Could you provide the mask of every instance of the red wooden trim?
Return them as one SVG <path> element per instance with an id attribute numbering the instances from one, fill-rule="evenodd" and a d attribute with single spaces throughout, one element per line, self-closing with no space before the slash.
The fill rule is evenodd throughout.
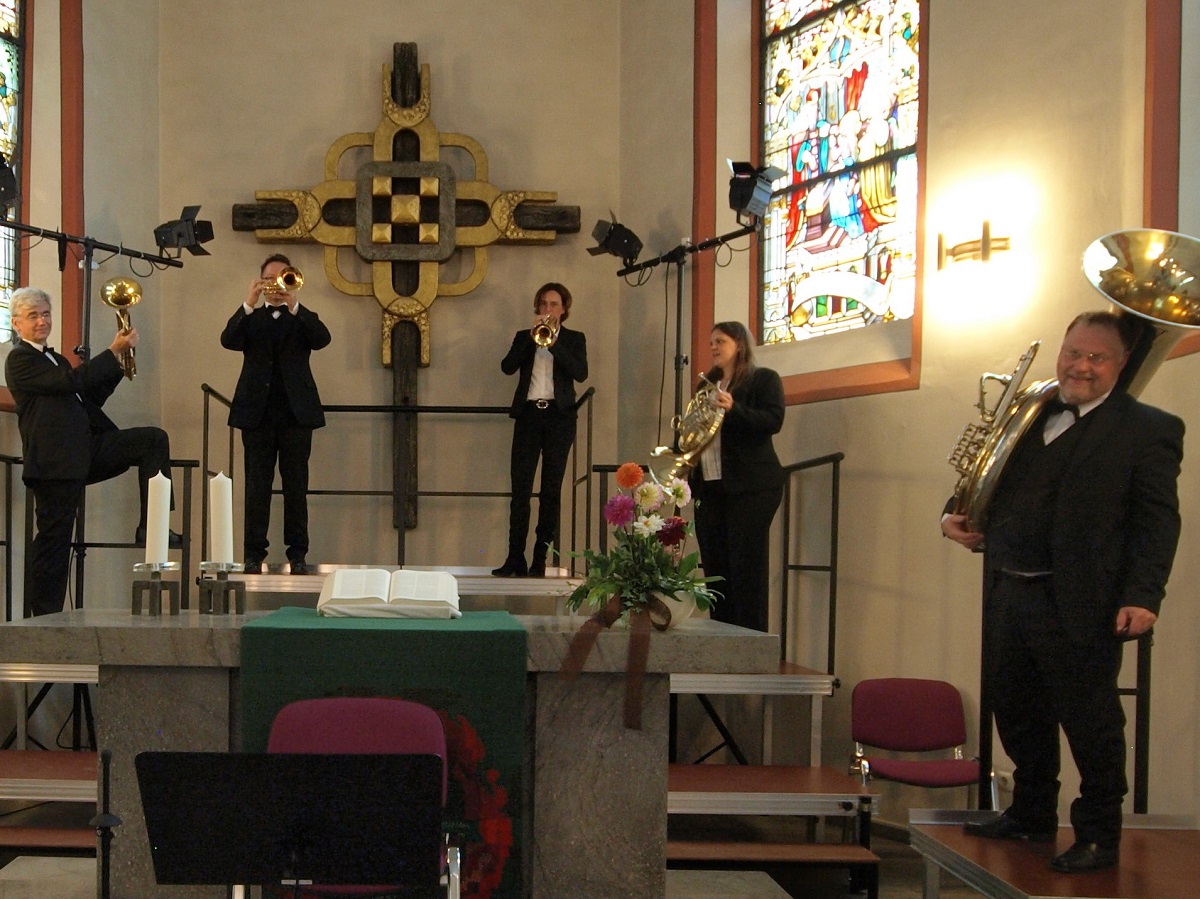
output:
<path id="1" fill-rule="evenodd" d="M 1180 123 L 1181 31 L 1182 23 L 1181 0 L 1146 0 L 1144 171 L 1143 220 L 1145 227 L 1177 231 L 1180 149 Z"/>
<path id="2" fill-rule="evenodd" d="M 751 51 L 751 92 L 748 108 L 753 111 L 750 120 L 749 160 L 756 165 L 762 165 L 761 146 L 763 127 L 763 110 L 762 97 L 763 81 L 761 61 L 762 35 L 764 24 L 762 2 L 753 2 L 752 6 L 750 43 Z M 748 305 L 745 322 L 756 341 L 760 339 L 758 327 L 761 286 L 761 245 L 762 229 L 751 239 L 748 255 Z"/>
<path id="3" fill-rule="evenodd" d="M 84 159 L 83 0 L 60 0 L 61 101 L 61 202 L 62 232 L 69 234 L 86 234 L 84 207 Z M 81 295 L 83 287 L 83 274 L 69 251 L 66 266 L 62 274 L 59 300 L 60 342 L 64 353 L 81 342 L 85 299 Z"/>
<path id="4" fill-rule="evenodd" d="M 694 71 L 693 196 L 692 235 L 714 235 L 716 216 L 715 177 L 717 129 L 716 118 L 717 95 L 717 0 L 694 0 Z M 715 270 L 715 252 L 692 253 L 691 343 L 692 383 L 696 380 L 698 372 L 707 370 L 709 336 L 714 322 Z"/>

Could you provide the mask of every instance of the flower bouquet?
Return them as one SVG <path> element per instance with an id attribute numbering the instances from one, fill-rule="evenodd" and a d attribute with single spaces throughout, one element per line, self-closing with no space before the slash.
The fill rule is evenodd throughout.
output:
<path id="1" fill-rule="evenodd" d="M 684 617 L 691 612 L 691 603 L 701 611 L 711 608 L 718 596 L 708 585 L 719 578 L 698 576 L 699 552 L 685 553 L 685 545 L 693 526 L 677 513 L 691 502 L 690 487 L 678 477 L 664 486 L 646 478 L 639 464 L 629 461 L 618 468 L 615 480 L 622 491 L 609 499 L 604 510 L 605 519 L 614 529 L 615 546 L 607 555 L 586 549 L 581 555 L 586 564 L 586 576 L 565 601 L 574 611 L 584 606 L 602 609 L 619 599 L 619 617 L 626 617 L 632 612 L 645 611 L 655 627 L 662 631 L 670 625 L 673 615 Z"/>
<path id="2" fill-rule="evenodd" d="M 586 550 L 581 555 L 588 567 L 582 581 L 565 601 L 574 611 L 585 606 L 596 610 L 573 637 L 559 674 L 569 680 L 581 673 L 599 633 L 624 618 L 630 625 L 630 641 L 626 664 L 624 723 L 630 729 L 641 729 L 642 695 L 652 627 L 661 631 L 690 614 L 692 605 L 704 611 L 712 606 L 718 596 L 708 585 L 719 578 L 698 576 L 699 553 L 685 554 L 685 543 L 693 527 L 676 513 L 691 501 L 690 487 L 681 479 L 672 479 L 666 486 L 647 480 L 640 465 L 630 462 L 620 465 L 616 477 L 621 492 L 609 499 L 604 509 L 605 518 L 614 529 L 615 547 L 607 554 Z"/>

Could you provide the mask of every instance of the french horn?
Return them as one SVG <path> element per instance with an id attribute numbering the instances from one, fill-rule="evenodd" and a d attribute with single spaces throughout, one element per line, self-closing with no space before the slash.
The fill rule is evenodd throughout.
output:
<path id="1" fill-rule="evenodd" d="M 1090 284 L 1116 306 L 1120 314 L 1136 316 L 1144 323 L 1115 388 L 1137 397 L 1181 338 L 1200 327 L 1200 240 L 1179 233 L 1150 229 L 1111 232 L 1090 244 L 1083 254 L 1083 272 Z M 995 489 L 1017 443 L 1038 418 L 1047 401 L 1058 393 L 1058 380 L 1041 380 L 1021 389 L 1021 383 L 1038 347 L 1034 342 L 1011 376 L 983 375 L 980 384 L 981 424 L 968 424 L 948 460 L 959 473 L 952 511 L 966 516 L 970 530 L 983 531 Z M 1005 392 L 990 410 L 985 401 L 985 385 L 990 379 L 1005 383 Z"/>
<path id="2" fill-rule="evenodd" d="M 102 302 L 114 310 L 121 331 L 131 331 L 132 325 L 128 309 L 142 300 L 142 288 L 139 282 L 133 279 L 122 277 L 114 277 L 105 282 L 100 289 Z M 122 372 L 127 379 L 131 380 L 137 375 L 135 348 L 130 347 L 122 351 L 118 359 Z"/>
<path id="3" fill-rule="evenodd" d="M 693 467 L 697 458 L 716 436 L 723 422 L 725 410 L 713 403 L 719 386 L 701 375 L 700 385 L 682 413 L 672 419 L 672 427 L 677 435 L 677 448 L 662 446 L 655 448 L 651 455 L 650 472 L 655 481 L 661 484 L 667 484 L 675 478 L 685 479 Z"/>

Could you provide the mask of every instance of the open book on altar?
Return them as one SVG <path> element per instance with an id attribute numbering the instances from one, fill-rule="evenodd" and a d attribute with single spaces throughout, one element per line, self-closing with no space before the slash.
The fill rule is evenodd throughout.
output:
<path id="1" fill-rule="evenodd" d="M 447 572 L 435 571 L 368 569 L 336 569 L 325 578 L 317 605 L 318 614 L 331 617 L 366 617 L 461 618 L 456 578 Z"/>

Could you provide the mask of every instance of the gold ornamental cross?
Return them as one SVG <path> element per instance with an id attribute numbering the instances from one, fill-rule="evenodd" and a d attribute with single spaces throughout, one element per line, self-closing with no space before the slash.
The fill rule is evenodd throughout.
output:
<path id="1" fill-rule="evenodd" d="M 324 245 L 324 267 L 331 285 L 349 296 L 374 296 L 382 308 L 382 362 L 392 365 L 392 332 L 398 321 L 411 321 L 420 331 L 419 366 L 430 364 L 429 310 L 437 296 L 463 296 L 478 287 L 487 273 L 487 248 L 493 244 L 551 244 L 559 233 L 579 232 L 579 207 L 556 206 L 556 192 L 499 189 L 489 181 L 488 158 L 481 145 L 466 134 L 440 132 L 431 119 L 430 66 L 417 64 L 416 43 L 396 43 L 391 65 L 383 65 L 382 90 L 383 117 L 373 132 L 353 132 L 336 139 L 325 155 L 324 181 L 307 190 L 261 190 L 255 192 L 256 203 L 233 206 L 233 230 L 252 231 L 261 242 L 316 242 Z M 340 262 L 351 250 L 370 267 L 370 280 L 356 281 L 344 274 Z M 447 280 L 445 265 L 460 253 L 470 253 L 470 271 L 458 280 Z M 370 161 L 360 163 L 347 177 L 339 177 L 347 155 L 362 158 L 362 148 L 370 149 Z"/>

